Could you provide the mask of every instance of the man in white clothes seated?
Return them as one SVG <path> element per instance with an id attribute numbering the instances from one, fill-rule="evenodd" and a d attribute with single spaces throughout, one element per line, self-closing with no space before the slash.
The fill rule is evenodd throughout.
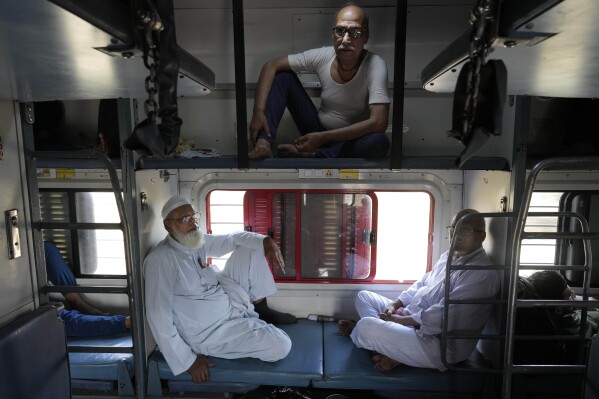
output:
<path id="1" fill-rule="evenodd" d="M 350 320 L 339 320 L 339 330 L 341 335 L 349 335 L 356 346 L 377 352 L 373 357 L 376 368 L 380 371 L 387 371 L 402 363 L 410 366 L 446 370 L 441 358 L 441 334 L 443 327 L 446 266 L 449 254 L 447 250 L 439 259 L 432 269 L 393 300 L 369 291 L 360 291 L 356 299 L 356 308 L 361 319 L 356 323 Z M 482 244 L 486 237 L 484 218 L 473 216 L 466 218 L 456 232 L 456 222 L 465 215 L 475 215 L 479 213 L 472 209 L 463 209 L 454 216 L 450 229 L 450 238 L 455 235 L 455 250 L 451 265 L 492 265 L 483 248 Z M 467 300 L 495 298 L 500 287 L 499 272 L 490 268 L 481 270 L 455 270 L 450 273 L 449 298 L 453 300 Z M 492 304 L 452 304 L 449 309 L 448 331 L 476 334 L 481 333 L 484 325 L 492 312 Z M 467 359 L 476 348 L 477 339 L 448 339 L 447 354 L 448 363 L 456 363 Z"/>
<path id="2" fill-rule="evenodd" d="M 223 235 L 204 235 L 198 226 L 198 214 L 184 197 L 176 195 L 167 201 L 162 210 L 163 224 L 169 235 L 149 252 L 144 262 L 146 313 L 151 330 L 168 364 L 175 375 L 188 371 L 194 382 L 201 383 L 210 380 L 209 368 L 215 365 L 204 356 L 212 356 L 231 359 L 249 357 L 271 362 L 285 358 L 291 349 L 291 342 L 286 333 L 269 323 L 292 323 L 297 321 L 294 316 L 269 309 L 265 298 L 276 292 L 276 287 L 265 257 L 284 273 L 284 263 L 281 252 L 272 238 L 249 232 L 242 232 Z M 218 257 L 232 252 L 223 272 L 206 264 L 206 257 Z"/>

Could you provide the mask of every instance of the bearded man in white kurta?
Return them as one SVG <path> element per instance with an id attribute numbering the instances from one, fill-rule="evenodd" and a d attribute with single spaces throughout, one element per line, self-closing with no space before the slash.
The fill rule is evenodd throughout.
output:
<path id="1" fill-rule="evenodd" d="M 271 362 L 284 358 L 291 350 L 291 342 L 286 333 L 261 319 L 280 315 L 283 323 L 296 322 L 295 317 L 268 309 L 265 298 L 276 292 L 276 287 L 265 256 L 284 272 L 284 263 L 280 251 L 272 239 L 259 234 L 244 232 L 222 235 L 204 235 L 197 226 L 198 215 L 186 199 L 178 195 L 171 198 L 165 205 L 162 211 L 167 237 L 151 250 L 144 261 L 146 313 L 151 330 L 173 374 L 177 375 L 185 371 L 190 373 L 194 382 L 206 382 L 210 379 L 209 368 L 215 365 L 204 356 L 212 356 L 231 359 L 245 357 L 251 357 Z M 232 252 L 223 272 L 205 264 L 206 257 L 218 257 Z"/>

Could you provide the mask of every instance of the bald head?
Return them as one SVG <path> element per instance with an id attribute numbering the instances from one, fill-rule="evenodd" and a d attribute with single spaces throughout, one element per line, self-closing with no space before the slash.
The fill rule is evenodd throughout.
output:
<path id="1" fill-rule="evenodd" d="M 486 231 L 485 219 L 482 217 L 471 216 L 464 221 L 464 223 L 469 225 L 477 230 L 481 230 Z M 455 227 L 458 220 L 467 215 L 476 215 L 480 213 L 473 209 L 467 209 L 469 208 L 461 210 L 456 214 L 452 220 L 452 224 L 451 225 Z"/>
<path id="2" fill-rule="evenodd" d="M 345 20 L 349 19 L 354 20 L 359 23 L 362 28 L 369 29 L 369 18 L 368 14 L 365 9 L 353 3 L 347 3 L 338 10 L 335 16 L 334 27 L 341 20 Z"/>
<path id="3" fill-rule="evenodd" d="M 485 218 L 478 216 L 479 212 L 473 209 L 462 209 L 452 218 L 450 233 L 450 238 L 454 238 L 455 242 L 455 255 L 459 257 L 464 256 L 480 248 L 486 237 L 485 226 Z M 466 218 L 461 224 L 459 229 L 456 229 L 456 225 L 460 219 L 469 215 L 473 215 Z"/>

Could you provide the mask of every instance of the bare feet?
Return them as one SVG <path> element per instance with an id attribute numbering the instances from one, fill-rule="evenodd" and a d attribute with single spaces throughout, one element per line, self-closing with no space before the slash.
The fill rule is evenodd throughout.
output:
<path id="1" fill-rule="evenodd" d="M 301 152 L 297 149 L 295 145 L 291 144 L 282 144 L 277 147 L 277 152 L 278 156 L 282 157 L 301 158 L 314 158 L 316 153 Z"/>
<path id="2" fill-rule="evenodd" d="M 104 133 L 100 132 L 98 134 L 98 141 L 94 150 L 105 155 L 108 155 L 108 146 Z"/>
<path id="3" fill-rule="evenodd" d="M 271 145 L 266 139 L 261 138 L 258 139 L 254 148 L 248 155 L 249 159 L 258 160 L 272 157 Z"/>
<path id="4" fill-rule="evenodd" d="M 378 371 L 383 372 L 389 371 L 390 370 L 400 365 L 400 362 L 394 360 L 384 355 L 380 354 L 375 354 L 372 358 L 375 363 L 375 367 Z"/>
<path id="5" fill-rule="evenodd" d="M 127 316 L 125 320 L 125 326 L 127 330 L 130 330 L 131 328 L 131 321 L 130 316 Z"/>
<path id="6" fill-rule="evenodd" d="M 356 322 L 352 320 L 344 320 L 342 319 L 338 321 L 339 332 L 341 336 L 349 336 L 353 330 L 356 325 Z"/>
<path id="7" fill-rule="evenodd" d="M 64 295 L 71 308 L 78 311 L 83 314 L 107 316 L 109 313 L 104 312 L 96 308 L 84 300 L 79 293 L 70 292 Z"/>

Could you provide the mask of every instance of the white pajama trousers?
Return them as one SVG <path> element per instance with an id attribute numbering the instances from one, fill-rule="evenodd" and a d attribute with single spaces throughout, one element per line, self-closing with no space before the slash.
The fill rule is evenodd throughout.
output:
<path id="1" fill-rule="evenodd" d="M 392 300 L 370 291 L 360 291 L 356 298 L 356 309 L 360 318 L 351 334 L 351 339 L 357 347 L 367 349 L 382 354 L 403 364 L 416 367 L 427 368 L 435 368 L 424 352 L 413 327 L 404 326 L 397 323 L 381 320 L 378 315 L 385 310 Z"/>
<path id="2" fill-rule="evenodd" d="M 272 273 L 265 258 L 263 249 L 251 249 L 244 247 L 238 247 L 231 254 L 222 273 L 228 277 L 239 283 L 242 288 L 248 293 L 252 302 L 270 296 L 276 292 L 277 290 Z"/>
<path id="3" fill-rule="evenodd" d="M 256 358 L 264 361 L 271 362 L 279 360 L 287 356 L 291 348 L 291 340 L 283 330 L 256 318 L 238 319 L 228 322 L 235 323 L 237 330 L 247 330 L 247 332 L 236 339 L 230 340 L 225 343 L 212 346 L 202 346 L 201 353 L 222 358 L 233 359 L 244 357 Z M 275 282 L 265 257 L 263 249 L 251 249 L 244 247 L 238 247 L 229 258 L 222 273 L 239 284 L 249 295 L 252 302 L 271 295 L 276 292 Z"/>

